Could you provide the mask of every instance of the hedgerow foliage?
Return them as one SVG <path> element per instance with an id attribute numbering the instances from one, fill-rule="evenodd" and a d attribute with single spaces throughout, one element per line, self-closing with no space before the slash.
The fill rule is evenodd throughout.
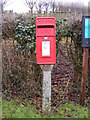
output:
<path id="1" fill-rule="evenodd" d="M 26 51 L 34 51 L 35 54 L 36 52 L 36 32 L 35 19 L 36 21 L 35 17 L 33 17 L 29 18 L 29 21 L 27 22 L 26 23 L 25 18 L 22 17 L 21 19 L 16 19 L 16 28 L 15 39 L 16 39 L 18 44 L 17 47 L 19 50 Z M 61 19 L 60 21 L 56 20 L 56 47 L 58 52 L 58 48 L 59 40 L 60 42 L 61 38 L 68 37 L 66 38 L 70 37 L 71 37 L 71 38 L 74 43 L 75 48 L 78 49 L 76 48 L 80 49 L 81 45 L 81 26 L 79 25 L 78 29 L 77 26 L 78 26 L 76 22 L 73 24 L 72 25 L 72 29 L 71 27 L 67 20 L 65 19 L 66 20 Z M 76 40 L 73 39 L 76 38 Z M 79 32 L 77 31 L 80 30 Z"/>
<path id="2" fill-rule="evenodd" d="M 72 25 L 70 25 L 68 21 L 65 19 L 61 19 L 60 21 L 56 20 L 56 42 L 57 56 L 60 48 L 61 50 L 61 40 L 62 38 L 66 38 L 65 43 L 65 45 L 67 49 L 67 53 L 69 57 L 69 59 L 73 62 L 75 71 L 76 71 L 74 77 L 75 75 L 75 81 L 79 81 L 77 80 L 80 79 L 81 73 L 80 74 L 81 68 L 82 57 L 81 42 L 81 28 L 82 30 L 81 22 L 79 21 L 72 23 Z M 17 40 L 18 46 L 17 44 L 17 49 L 24 51 L 30 51 L 34 53 L 35 55 L 36 51 L 36 35 L 35 22 L 35 18 L 33 17 L 31 17 L 27 23 L 24 18 L 18 19 L 16 21 L 16 32 L 15 39 Z M 68 38 L 71 38 L 71 41 L 68 42 Z M 78 74 L 76 73 L 78 70 Z M 61 52 L 63 53 L 62 49 Z M 69 42 L 69 46 L 68 44 Z M 65 54 L 64 55 L 65 57 Z"/>
<path id="3" fill-rule="evenodd" d="M 35 52 L 36 44 L 36 35 L 35 22 L 35 18 L 31 17 L 33 18 L 30 18 L 29 22 L 24 22 L 26 21 L 22 18 L 21 20 L 19 19 L 16 20 L 16 32 L 15 39 L 16 39 L 18 43 L 17 47 L 19 50 L 26 51 L 30 51 Z"/>
<path id="4" fill-rule="evenodd" d="M 5 39 L 10 38 L 14 38 L 15 34 L 15 21 L 7 18 L 3 18 L 2 25 L 2 34 L 3 32 L 2 36 L 4 39 L 7 38 Z"/>
<path id="5" fill-rule="evenodd" d="M 31 17 L 27 23 L 24 18 L 18 19 L 16 21 L 16 30 L 15 39 L 17 40 L 18 46 L 17 44 L 17 49 L 24 51 L 30 51 L 36 53 L 36 48 L 35 50 L 36 46 L 36 36 L 35 21 L 35 17 Z M 68 23 L 65 23 L 66 20 L 61 19 L 63 20 L 60 21 L 56 20 L 56 43 L 57 55 L 58 53 L 58 44 L 62 37 L 66 37 L 64 36 L 70 37 L 71 33 L 70 35 L 69 27 L 70 27 Z"/>
<path id="6" fill-rule="evenodd" d="M 10 97 L 14 96 L 19 95 L 26 98 L 31 98 L 35 96 L 37 97 L 37 96 L 41 97 L 42 95 L 41 91 L 42 83 L 42 72 L 40 68 L 36 63 L 36 34 L 35 21 L 35 17 L 30 17 L 28 20 L 23 17 L 18 17 L 20 18 L 16 19 L 14 25 L 15 23 L 14 38 L 15 38 L 13 46 L 7 43 L 2 42 L 7 45 L 3 47 L 3 54 L 4 52 L 3 61 L 3 85 L 3 89 L 6 97 Z M 64 60 L 68 60 L 69 66 L 73 67 L 72 66 L 73 63 L 74 72 L 74 76 L 75 76 L 74 80 L 77 81 L 79 80 L 81 76 L 82 58 L 81 39 L 81 27 L 82 29 L 81 21 L 74 21 L 74 23 L 70 24 L 69 25 L 69 21 L 64 19 L 60 19 L 62 20 L 56 20 L 56 43 L 57 53 L 57 57 L 58 59 L 59 52 L 64 58 Z M 56 80 L 55 87 L 57 83 L 58 84 L 57 88 L 55 88 L 58 92 L 60 89 L 60 87 L 57 81 L 57 79 L 56 77 L 53 81 L 55 82 Z M 52 97 L 57 99 L 59 98 L 55 90 L 53 90 L 53 94 Z M 61 93 L 63 90 L 65 94 L 69 94 L 67 93 L 71 91 L 66 92 L 62 87 L 59 95 L 61 95 Z M 60 81 L 60 72 L 58 72 L 59 79 Z M 7 28 L 6 28 L 6 31 L 12 31 Z M 74 88 L 73 86 L 72 90 L 72 92 Z M 68 67 L 65 66 L 65 68 L 68 68 Z M 8 36 L 4 36 L 4 38 L 6 37 Z M 63 62 L 65 61 L 61 61 L 59 62 Z M 56 62 L 56 66 L 58 65 Z M 70 73 L 69 71 L 68 69 L 68 73 Z M 13 24 L 13 23 L 14 22 L 10 23 Z M 2 26 L 5 27 L 5 26 L 6 25 Z M 7 53 L 10 52 L 10 54 Z M 70 77 L 66 78 L 69 79 L 69 78 Z M 61 39 L 64 38 L 63 40 Z M 58 70 L 60 69 L 59 67 Z M 66 69 L 64 70 L 67 71 Z M 80 84 L 79 87 L 80 89 Z"/>

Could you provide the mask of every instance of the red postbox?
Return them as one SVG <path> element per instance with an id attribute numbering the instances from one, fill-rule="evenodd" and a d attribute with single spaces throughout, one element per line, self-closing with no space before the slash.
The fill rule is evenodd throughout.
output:
<path id="1" fill-rule="evenodd" d="M 55 18 L 53 17 L 37 17 L 36 20 L 36 52 L 37 64 L 55 64 L 56 62 L 56 43 L 55 28 Z"/>

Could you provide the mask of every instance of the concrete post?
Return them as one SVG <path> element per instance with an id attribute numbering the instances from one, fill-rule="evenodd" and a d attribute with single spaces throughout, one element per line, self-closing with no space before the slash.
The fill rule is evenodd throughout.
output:
<path id="1" fill-rule="evenodd" d="M 40 66 L 43 71 L 43 86 L 42 84 L 43 97 L 42 110 L 43 112 L 47 112 L 51 110 L 51 71 L 53 67 L 53 65 L 40 65 Z"/>

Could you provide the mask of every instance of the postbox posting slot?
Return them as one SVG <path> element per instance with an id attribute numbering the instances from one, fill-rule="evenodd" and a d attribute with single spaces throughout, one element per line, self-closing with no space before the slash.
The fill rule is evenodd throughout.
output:
<path id="1" fill-rule="evenodd" d="M 51 24 L 48 25 L 44 24 L 42 25 L 38 25 L 38 28 L 54 28 L 54 25 L 53 24 L 49 25 Z"/>
<path id="2" fill-rule="evenodd" d="M 45 36 L 45 34 L 48 36 L 55 36 L 55 30 L 54 32 L 55 25 L 51 24 L 37 24 L 37 30 L 38 28 L 36 36 Z"/>

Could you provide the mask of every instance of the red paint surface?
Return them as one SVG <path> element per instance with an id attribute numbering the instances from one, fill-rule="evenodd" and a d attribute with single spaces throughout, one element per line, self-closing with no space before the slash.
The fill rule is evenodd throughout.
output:
<path id="1" fill-rule="evenodd" d="M 55 28 L 55 18 L 53 17 L 40 17 L 36 18 L 36 54 L 37 64 L 55 64 L 56 62 L 56 43 Z M 43 39 L 45 41 L 50 41 L 50 56 L 42 56 L 42 43 Z M 45 39 L 45 36 L 47 36 L 47 39 Z"/>

